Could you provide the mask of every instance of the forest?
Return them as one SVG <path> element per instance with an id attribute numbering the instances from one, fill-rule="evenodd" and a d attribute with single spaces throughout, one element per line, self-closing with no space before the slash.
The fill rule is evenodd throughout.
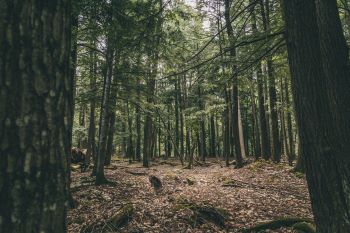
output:
<path id="1" fill-rule="evenodd" d="M 350 233 L 350 0 L 0 0 L 0 233 L 98 233 L 117 232 L 140 233 L 252 232 L 321 233 Z"/>

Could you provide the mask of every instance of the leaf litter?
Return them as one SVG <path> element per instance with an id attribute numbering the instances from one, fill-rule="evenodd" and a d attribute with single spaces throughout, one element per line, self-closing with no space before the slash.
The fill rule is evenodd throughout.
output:
<path id="1" fill-rule="evenodd" d="M 232 167 L 223 167 L 212 161 L 207 162 L 205 166 L 198 166 L 191 169 L 185 169 L 175 161 L 170 164 L 164 163 L 154 163 L 150 169 L 141 167 L 140 164 L 130 164 L 126 161 L 119 160 L 108 167 L 105 171 L 107 179 L 113 182 L 113 185 L 94 186 L 94 181 L 89 172 L 81 173 L 73 170 L 71 189 L 74 199 L 79 203 L 77 208 L 70 210 L 68 214 L 68 233 L 89 232 L 93 233 L 102 232 L 128 232 L 132 233 L 155 232 L 181 232 L 185 233 L 214 232 L 239 232 L 258 223 L 284 217 L 312 218 L 312 212 L 305 177 L 292 173 L 290 167 L 286 163 L 276 164 L 271 162 L 259 161 L 250 164 L 238 170 Z M 204 207 L 204 210 L 224 211 L 226 213 L 224 223 L 217 224 L 206 217 L 199 216 L 194 207 Z M 124 207 L 131 203 L 133 207 L 132 216 L 128 216 L 127 220 L 124 224 L 117 227 L 109 227 L 109 222 Z M 157 177 L 161 183 L 161 189 L 155 190 L 150 181 L 150 177 Z M 276 230 L 264 232 L 294 232 L 289 228 L 281 228 Z M 178 208 L 182 201 L 193 204 L 189 207 Z"/>

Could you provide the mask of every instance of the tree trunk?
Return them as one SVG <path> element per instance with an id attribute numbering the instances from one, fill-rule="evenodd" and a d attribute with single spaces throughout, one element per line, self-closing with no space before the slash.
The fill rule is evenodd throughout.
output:
<path id="1" fill-rule="evenodd" d="M 138 102 L 136 108 L 136 131 L 137 135 L 136 142 L 136 158 L 139 163 L 141 160 L 141 115 L 140 106 L 141 102 L 140 91 L 141 86 L 140 85 L 140 77 L 138 77 L 137 82 L 137 100 Z"/>
<path id="2" fill-rule="evenodd" d="M 113 71 L 114 50 L 113 52 L 111 38 L 108 38 L 107 45 L 107 54 L 106 58 L 107 68 L 103 91 L 103 95 L 101 107 L 101 111 L 99 133 L 98 148 L 98 152 L 96 170 L 96 183 L 97 185 L 105 183 L 107 181 L 104 175 L 104 167 L 106 155 L 107 147 L 108 128 L 109 122 L 108 114 L 109 110 L 110 95 L 111 81 L 113 74 L 112 69 Z"/>
<path id="3" fill-rule="evenodd" d="M 271 126 L 271 152 L 273 159 L 274 162 L 280 162 L 281 158 L 281 143 L 280 141 L 278 120 L 277 103 L 276 85 L 275 76 L 273 70 L 272 58 L 268 57 L 267 61 L 268 77 L 269 91 L 269 95 L 271 118 L 271 122 L 270 120 Z"/>
<path id="4" fill-rule="evenodd" d="M 350 232 L 350 173 L 349 167 L 350 139 L 349 135 L 350 129 L 350 109 L 349 92 L 350 88 L 348 50 L 343 36 L 336 4 L 336 1 L 317 1 L 317 15 L 315 2 L 311 0 L 292 0 L 284 2 L 284 12 L 287 29 L 287 44 L 292 80 L 292 87 L 296 108 L 296 117 L 300 134 L 302 154 L 305 161 L 306 171 L 313 212 L 316 220 L 317 232 L 323 233 L 330 232 L 335 233 Z"/>
<path id="5" fill-rule="evenodd" d="M 87 166 L 90 163 L 91 157 L 95 158 L 96 156 L 96 144 L 95 140 L 96 132 L 95 120 L 96 98 L 96 94 L 97 90 L 96 85 L 96 55 L 94 51 L 90 51 L 90 71 L 89 69 L 90 75 L 90 89 L 91 93 L 90 98 L 90 111 L 89 122 L 88 137 L 88 141 L 86 157 L 85 165 Z"/>
<path id="6" fill-rule="evenodd" d="M 116 117 L 115 113 L 113 114 L 111 114 L 108 119 L 108 128 L 107 139 L 106 156 L 104 163 L 106 166 L 111 164 L 112 154 L 113 156 L 114 150 L 114 144 L 113 146 L 114 137 L 115 125 Z"/>
<path id="7" fill-rule="evenodd" d="M 128 155 L 130 156 L 129 159 L 130 161 L 134 159 L 134 154 L 133 137 L 132 127 L 133 128 L 132 122 L 132 118 L 130 114 L 130 107 L 128 101 L 127 102 L 127 109 L 128 125 L 128 135 L 129 133 L 128 142 Z"/>
<path id="8" fill-rule="evenodd" d="M 185 152 L 184 134 L 184 114 L 183 116 L 184 101 L 182 95 L 182 89 L 184 88 L 181 88 L 181 83 L 179 80 L 179 105 L 180 123 L 180 156 L 182 161 L 183 161 Z"/>
<path id="9" fill-rule="evenodd" d="M 260 144 L 261 146 L 260 140 L 259 123 L 257 115 L 258 115 L 256 108 L 256 104 L 255 99 L 254 90 L 252 87 L 251 94 L 252 112 L 252 117 L 254 137 L 254 156 L 257 161 L 260 158 L 261 154 L 261 149 Z"/>
<path id="10" fill-rule="evenodd" d="M 210 132 L 211 136 L 210 139 L 210 149 L 211 147 L 210 152 L 211 150 L 210 156 L 216 157 L 216 138 L 215 125 L 215 121 L 214 116 L 215 115 L 211 114 L 210 119 Z"/>
<path id="11" fill-rule="evenodd" d="M 286 122 L 288 139 L 289 151 L 291 160 L 294 161 L 296 156 L 295 155 L 295 146 L 293 138 L 292 116 L 291 110 L 293 109 L 290 102 L 289 91 L 289 87 L 287 79 L 286 78 L 284 88 L 285 92 L 285 96 L 287 111 Z"/>
<path id="12" fill-rule="evenodd" d="M 240 101 L 240 98 L 238 98 L 238 103 L 237 101 L 238 109 L 238 121 L 239 137 L 239 141 L 241 150 L 241 154 L 242 158 L 245 158 L 246 156 L 245 148 L 244 135 L 242 121 Z"/>
<path id="13" fill-rule="evenodd" d="M 225 158 L 226 164 L 226 166 L 229 166 L 230 152 L 230 128 L 231 130 L 230 123 L 230 107 L 228 99 L 229 99 L 228 94 L 227 88 L 225 88 L 225 94 L 226 104 L 225 109 L 223 113 L 223 130 L 222 128 L 223 134 L 223 154 Z"/>
<path id="14" fill-rule="evenodd" d="M 217 152 L 216 153 L 219 158 L 221 155 L 221 145 L 220 145 L 222 140 L 222 136 L 221 137 L 220 139 L 220 131 L 219 128 L 218 117 L 215 118 L 216 122 L 215 120 L 216 134 L 217 139 L 216 142 L 216 148 Z M 222 134 L 223 132 L 222 131 L 221 136 Z"/>
<path id="15" fill-rule="evenodd" d="M 170 158 L 172 154 L 172 150 L 171 137 L 170 139 L 171 135 L 169 133 L 165 134 L 167 135 L 166 138 L 166 143 L 167 153 L 166 157 L 169 158 Z M 171 130 L 171 125 L 170 120 L 168 120 L 167 125 L 167 132 L 170 132 Z M 169 109 L 168 112 L 169 114 Z"/>
<path id="16" fill-rule="evenodd" d="M 261 137 L 261 150 L 262 156 L 265 160 L 269 160 L 270 158 L 270 145 L 268 131 L 265 106 L 264 87 L 264 83 L 261 70 L 261 67 L 259 67 L 257 74 L 258 85 L 258 89 L 259 109 L 260 129 Z"/>
<path id="17" fill-rule="evenodd" d="M 200 121 L 199 121 L 200 139 L 199 155 L 200 155 L 202 161 L 205 161 L 207 153 L 206 152 L 206 135 L 205 122 L 205 118 L 202 114 Z M 198 86 L 198 93 L 199 105 L 199 109 L 204 110 L 205 108 L 202 97 L 202 91 L 200 86 Z"/>
<path id="18" fill-rule="evenodd" d="M 0 145 L 0 232 L 14 232 L 18 233 L 41 232 L 64 233 L 68 229 L 66 220 L 68 193 L 67 180 L 68 175 L 67 158 L 70 154 L 71 136 L 73 81 L 69 64 L 71 39 L 70 34 L 70 1 L 56 0 L 46 4 L 35 4 L 30 1 L 1 1 L 0 26 Z"/>
<path id="19" fill-rule="evenodd" d="M 125 136 L 123 136 L 121 140 L 122 140 L 121 145 L 121 153 L 123 158 L 125 158 L 127 154 L 126 150 L 127 151 L 126 139 Z M 122 130 L 121 130 L 124 135 L 126 133 L 126 126 L 124 121 L 123 120 L 121 124 L 122 126 Z"/>
<path id="20" fill-rule="evenodd" d="M 239 125 L 238 104 L 239 106 L 238 100 L 239 96 L 238 94 L 238 90 L 237 75 L 235 74 L 236 70 L 236 65 L 234 60 L 234 63 L 232 66 L 232 122 L 232 132 L 233 140 L 235 148 L 236 156 L 236 167 L 239 168 L 243 166 L 242 150 L 245 150 L 241 146 L 240 140 Z M 228 22 L 226 27 L 227 31 L 227 34 L 230 42 L 230 46 L 234 48 L 234 37 L 233 30 L 232 26 L 230 22 L 230 0 L 225 0 L 225 18 L 226 22 Z M 234 59 L 235 59 L 236 55 L 236 53 L 235 49 L 231 49 L 230 52 L 230 56 Z"/>
<path id="21" fill-rule="evenodd" d="M 179 123 L 180 119 L 179 108 L 179 92 L 178 81 L 178 77 L 176 77 L 175 84 L 175 96 L 174 100 L 175 112 L 175 140 L 176 148 L 179 148 L 180 135 L 179 134 Z M 175 156 L 177 156 L 176 154 Z"/>
<path id="22" fill-rule="evenodd" d="M 84 129 L 85 132 L 86 123 L 85 125 L 86 121 L 86 112 L 85 105 L 83 104 L 81 104 L 79 114 L 79 126 Z M 78 148 L 84 148 L 86 147 L 86 143 L 84 142 L 86 142 L 84 136 L 83 139 L 81 134 L 79 134 L 78 137 L 79 137 L 78 140 Z"/>

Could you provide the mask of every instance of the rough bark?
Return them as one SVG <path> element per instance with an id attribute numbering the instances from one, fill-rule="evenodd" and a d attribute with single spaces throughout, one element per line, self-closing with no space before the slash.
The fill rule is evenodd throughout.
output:
<path id="1" fill-rule="evenodd" d="M 284 12 L 287 29 L 287 41 L 288 53 L 292 78 L 292 87 L 296 108 L 296 117 L 300 134 L 300 140 L 306 168 L 306 172 L 313 211 L 318 232 L 322 233 L 331 232 L 338 233 L 350 231 L 350 175 L 349 162 L 350 144 L 349 140 L 350 124 L 348 120 L 350 112 L 349 92 L 350 88 L 348 51 L 343 37 L 336 5 L 336 1 L 318 1 L 317 12 L 314 0 L 293 0 L 284 2 Z"/>
<path id="2" fill-rule="evenodd" d="M 46 4 L 35 4 L 30 1 L 2 1 L 0 9 L 0 153 L 0 232 L 46 232 L 61 233 L 66 232 L 66 220 L 68 192 L 67 181 L 67 157 L 70 153 L 71 141 L 72 99 L 72 77 L 69 63 L 70 57 L 70 0 L 56 0 Z"/>

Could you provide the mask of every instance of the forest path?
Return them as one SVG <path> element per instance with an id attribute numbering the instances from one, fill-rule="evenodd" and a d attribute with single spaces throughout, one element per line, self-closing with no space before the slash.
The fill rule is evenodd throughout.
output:
<path id="1" fill-rule="evenodd" d="M 280 217 L 312 217 L 310 203 L 305 178 L 290 172 L 290 168 L 285 164 L 275 164 L 261 161 L 253 163 L 241 169 L 222 167 L 214 161 L 209 162 L 207 166 L 196 167 L 192 170 L 184 169 L 174 162 L 154 164 L 150 169 L 141 168 L 140 164 L 129 164 L 125 161 L 114 161 L 106 170 L 106 177 L 115 183 L 114 187 L 110 185 L 94 186 L 89 173 L 72 172 L 72 190 L 74 198 L 79 202 L 79 206 L 68 213 L 68 227 L 70 233 L 80 232 L 85 226 L 90 226 L 89 232 L 101 232 L 101 228 L 124 204 L 129 202 L 133 203 L 135 210 L 132 219 L 125 227 L 121 228 L 118 232 L 240 232 L 242 228 L 251 226 L 259 222 L 274 219 Z M 229 212 L 229 216 L 226 222 L 226 229 L 220 227 L 209 222 L 205 224 L 193 226 L 188 220 L 193 213 L 190 209 L 178 209 L 178 200 L 186 200 L 200 205 L 204 204 L 223 209 Z M 149 175 L 157 176 L 162 181 L 163 187 L 160 192 L 156 192 L 149 181 Z M 279 229 L 272 232 L 293 232 L 289 229 Z"/>

